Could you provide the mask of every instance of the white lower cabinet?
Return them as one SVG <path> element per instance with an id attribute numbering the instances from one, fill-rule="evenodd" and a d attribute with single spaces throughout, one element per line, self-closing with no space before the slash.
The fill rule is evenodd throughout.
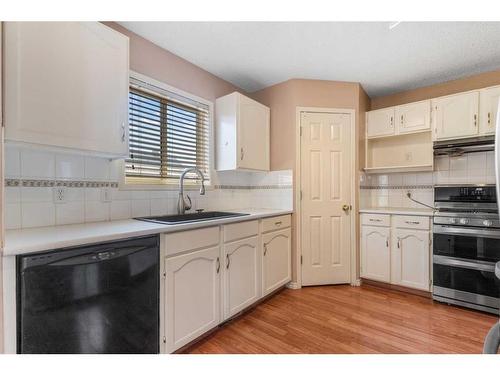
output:
<path id="1" fill-rule="evenodd" d="M 429 217 L 421 216 L 394 215 L 384 214 L 361 214 L 361 263 L 360 276 L 365 279 L 374 280 L 426 291 L 430 291 L 430 262 L 431 242 L 430 221 Z M 376 222 L 379 226 L 363 224 Z"/>
<path id="2" fill-rule="evenodd" d="M 430 288 L 430 231 L 423 231 L 397 228 L 393 232 L 393 243 L 391 257 L 391 277 L 392 283 L 403 286 L 428 291 Z"/>
<path id="3" fill-rule="evenodd" d="M 361 232 L 361 277 L 378 281 L 386 282 L 390 282 L 390 228 L 371 226 L 363 226 Z"/>
<path id="4" fill-rule="evenodd" d="M 170 353 L 176 351 L 246 308 L 259 301 L 262 297 L 283 286 L 291 280 L 291 215 L 283 215 L 272 219 L 256 220 L 165 234 L 162 245 L 165 258 L 164 288 L 165 292 L 162 304 L 163 312 L 161 325 L 164 329 L 164 345 L 161 350 Z"/>
<path id="5" fill-rule="evenodd" d="M 167 352 L 173 352 L 216 326 L 220 323 L 220 247 L 217 246 L 166 259 L 166 293 L 165 306 L 166 348 Z"/>
<path id="6" fill-rule="evenodd" d="M 230 243 L 224 245 L 223 257 L 224 263 L 223 277 L 224 293 L 223 299 L 224 303 L 224 319 L 227 319 L 238 313 L 258 300 L 261 295 L 261 284 L 260 286 L 261 271 L 259 255 L 259 239 L 257 235 L 249 238 Z"/>
<path id="7" fill-rule="evenodd" d="M 262 247 L 263 255 L 262 260 L 263 282 L 262 294 L 265 296 L 279 288 L 291 280 L 291 228 L 266 233 L 262 237 Z"/>

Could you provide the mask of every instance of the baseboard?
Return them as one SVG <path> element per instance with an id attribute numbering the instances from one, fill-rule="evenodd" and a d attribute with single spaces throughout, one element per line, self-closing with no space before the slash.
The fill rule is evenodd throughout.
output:
<path id="1" fill-rule="evenodd" d="M 361 282 L 364 285 L 368 285 L 380 288 L 412 294 L 428 298 L 432 298 L 432 296 L 431 292 L 428 292 L 420 290 L 405 287 L 391 284 L 383 282 L 376 281 L 364 279 L 362 277 Z"/>
<path id="2" fill-rule="evenodd" d="M 301 289 L 301 285 L 299 283 L 295 282 L 289 282 L 286 286 L 286 288 L 291 289 Z"/>

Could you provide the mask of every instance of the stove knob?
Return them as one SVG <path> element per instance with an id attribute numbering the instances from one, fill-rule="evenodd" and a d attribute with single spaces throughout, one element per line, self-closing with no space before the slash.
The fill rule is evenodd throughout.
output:
<path id="1" fill-rule="evenodd" d="M 460 224 L 465 225 L 469 224 L 469 219 L 467 218 L 461 218 L 460 220 Z"/>
<path id="2" fill-rule="evenodd" d="M 458 219 L 456 218 L 450 218 L 449 220 L 450 224 L 456 224 L 458 223 Z"/>
<path id="3" fill-rule="evenodd" d="M 483 225 L 488 227 L 492 226 L 493 223 L 492 220 L 484 220 L 483 223 Z"/>

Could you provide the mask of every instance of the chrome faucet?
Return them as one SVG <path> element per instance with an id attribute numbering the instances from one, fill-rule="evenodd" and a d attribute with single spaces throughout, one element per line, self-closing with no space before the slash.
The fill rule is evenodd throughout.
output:
<path id="1" fill-rule="evenodd" d="M 186 202 L 184 195 L 184 179 L 186 174 L 190 172 L 196 172 L 201 178 L 201 182 L 200 195 L 205 195 L 205 188 L 204 184 L 205 178 L 203 174 L 199 169 L 195 167 L 190 168 L 186 168 L 182 173 L 179 180 L 179 194 L 178 199 L 177 210 L 178 214 L 185 214 L 185 211 L 190 210 L 192 206 L 191 198 L 187 194 L 186 196 L 189 202 Z"/>

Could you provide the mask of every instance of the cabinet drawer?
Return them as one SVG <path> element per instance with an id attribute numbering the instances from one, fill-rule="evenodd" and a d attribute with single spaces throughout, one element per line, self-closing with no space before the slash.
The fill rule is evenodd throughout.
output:
<path id="1" fill-rule="evenodd" d="M 165 237 L 166 255 L 169 256 L 187 251 L 216 246 L 219 246 L 219 226 L 214 227 L 204 228 L 166 234 Z"/>
<path id="2" fill-rule="evenodd" d="M 254 221 L 249 221 L 237 223 L 232 224 L 224 225 L 224 242 L 229 242 L 240 239 L 256 235 L 258 234 L 258 220 L 252 220 Z"/>
<path id="3" fill-rule="evenodd" d="M 408 216 L 394 215 L 393 218 L 394 226 L 398 228 L 418 229 L 423 230 L 429 230 L 430 226 L 430 222 L 429 217 L 419 216 Z"/>
<path id="4" fill-rule="evenodd" d="M 262 232 L 266 232 L 279 229 L 286 228 L 291 226 L 291 215 L 284 215 L 280 216 L 263 219 L 262 222 Z"/>
<path id="5" fill-rule="evenodd" d="M 361 217 L 361 221 L 362 225 L 381 226 L 385 227 L 389 227 L 390 225 L 390 215 L 384 214 L 362 214 Z"/>

